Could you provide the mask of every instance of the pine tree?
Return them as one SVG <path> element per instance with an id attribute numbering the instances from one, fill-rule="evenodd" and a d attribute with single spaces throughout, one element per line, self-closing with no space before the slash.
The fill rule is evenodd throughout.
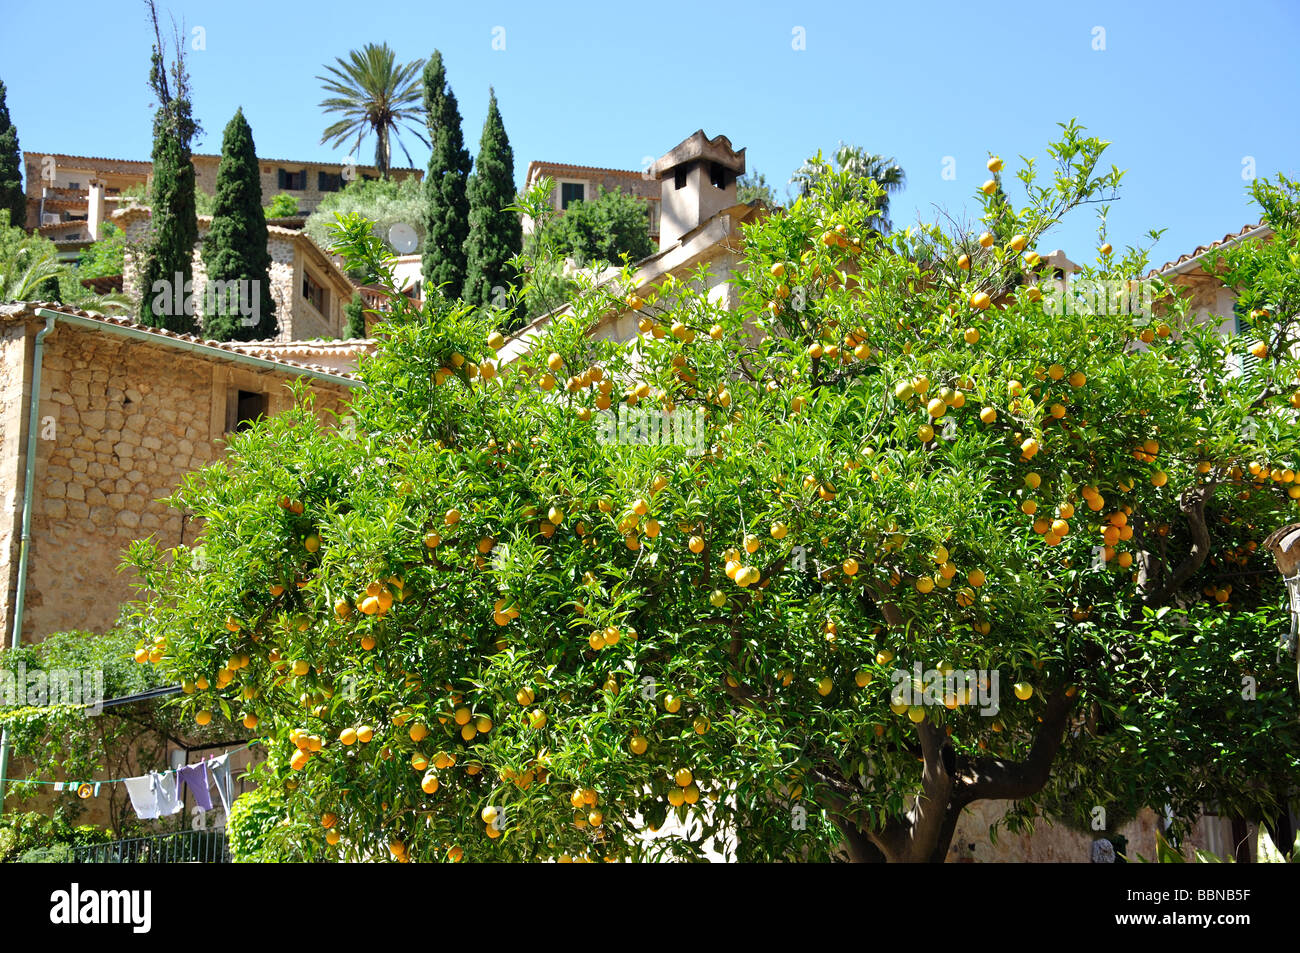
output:
<path id="1" fill-rule="evenodd" d="M 185 66 L 184 48 L 178 36 L 174 38 L 175 61 L 169 71 L 164 58 L 165 49 L 152 0 L 149 4 L 155 35 L 149 82 L 159 104 L 154 120 L 154 143 L 152 151 L 151 232 L 142 274 L 140 319 L 143 324 L 182 333 L 194 333 L 197 329 L 193 303 L 198 296 L 188 297 L 193 272 L 192 255 L 198 238 L 195 199 L 196 177 L 191 155 L 191 142 L 200 130 L 192 115 L 188 74 Z M 177 297 L 184 302 L 184 307 L 176 308 Z"/>
<path id="2" fill-rule="evenodd" d="M 474 173 L 469 183 L 470 231 L 467 246 L 467 274 L 463 298 L 469 303 L 484 305 L 500 301 L 501 293 L 493 289 L 504 289 L 518 277 L 509 262 L 522 249 L 522 231 L 520 219 L 514 211 L 507 210 L 516 200 L 513 153 L 498 108 L 495 93 L 491 91 L 488 115 L 484 127 Z"/>
<path id="3" fill-rule="evenodd" d="M 423 70 L 424 101 L 432 151 L 423 185 L 425 204 L 425 240 L 422 261 L 423 283 L 442 287 L 442 293 L 449 298 L 461 297 L 466 277 L 466 244 L 469 234 L 469 205 L 467 186 L 472 161 L 465 148 L 457 100 L 446 80 L 441 53 L 436 49 Z"/>
<path id="4" fill-rule="evenodd" d="M 203 256 L 209 288 L 204 297 L 204 336 L 217 340 L 258 340 L 276 337 L 278 330 L 269 276 L 271 259 L 268 247 L 268 233 L 263 209 L 260 173 L 252 132 L 240 108 L 224 130 L 212 225 L 203 245 Z"/>
<path id="5" fill-rule="evenodd" d="M 0 80 L 0 209 L 9 209 L 11 226 L 24 227 L 26 216 L 26 201 L 20 181 L 21 168 L 19 144 L 17 131 L 12 123 L 6 101 L 6 87 Z"/>

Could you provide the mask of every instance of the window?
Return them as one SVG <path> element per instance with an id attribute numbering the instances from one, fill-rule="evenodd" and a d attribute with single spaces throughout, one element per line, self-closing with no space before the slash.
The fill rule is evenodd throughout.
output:
<path id="1" fill-rule="evenodd" d="M 268 407 L 268 398 L 265 393 L 234 388 L 228 390 L 225 433 L 241 431 L 247 429 L 252 423 L 266 415 Z"/>
<path id="2" fill-rule="evenodd" d="M 727 169 L 719 163 L 714 162 L 710 164 L 710 181 L 713 187 L 724 190 L 727 186 Z"/>
<path id="3" fill-rule="evenodd" d="M 321 192 L 330 192 L 339 191 L 342 187 L 342 178 L 340 173 L 334 173 L 319 171 L 317 190 Z"/>
<path id="4" fill-rule="evenodd" d="M 305 270 L 303 274 L 302 294 L 305 299 L 310 302 L 317 312 L 324 316 L 327 312 L 327 294 L 324 288 L 311 277 Z"/>
<path id="5" fill-rule="evenodd" d="M 278 182 L 278 189 L 285 190 L 302 191 L 306 189 L 306 169 L 295 172 L 291 172 L 281 168 L 277 170 Z"/>
<path id="6" fill-rule="evenodd" d="M 69 182 L 67 188 L 71 190 L 80 190 L 81 186 L 80 182 Z"/>
<path id="7" fill-rule="evenodd" d="M 585 183 L 561 183 L 561 210 L 567 209 L 574 202 L 580 202 L 585 200 Z"/>
<path id="8" fill-rule="evenodd" d="M 674 171 L 674 186 L 675 190 L 680 190 L 686 187 L 687 179 L 687 170 L 685 166 L 678 166 Z"/>

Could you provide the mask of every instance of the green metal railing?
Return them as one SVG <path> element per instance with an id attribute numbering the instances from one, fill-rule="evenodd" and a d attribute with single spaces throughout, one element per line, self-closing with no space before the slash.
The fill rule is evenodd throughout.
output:
<path id="1" fill-rule="evenodd" d="M 221 831 L 187 830 L 147 837 L 129 838 L 102 844 L 74 848 L 74 863 L 231 863 L 227 835 Z"/>

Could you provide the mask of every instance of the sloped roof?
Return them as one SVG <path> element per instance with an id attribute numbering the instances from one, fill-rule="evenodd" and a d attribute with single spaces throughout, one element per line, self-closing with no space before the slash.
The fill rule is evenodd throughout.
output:
<path id="1" fill-rule="evenodd" d="M 531 180 L 535 169 L 542 169 L 583 174 L 595 174 L 616 176 L 643 181 L 654 182 L 653 177 L 648 177 L 642 173 L 634 170 L 617 169 L 547 161 L 543 160 L 532 160 L 529 165 L 526 179 Z"/>
<path id="2" fill-rule="evenodd" d="M 59 159 L 67 159 L 76 162 L 90 162 L 116 166 L 132 167 L 128 171 L 136 172 L 152 170 L 152 162 L 148 160 L 138 160 L 59 153 L 50 153 L 24 150 L 24 157 L 31 156 L 39 157 L 50 156 Z M 327 160 L 291 160 L 258 156 L 257 161 L 262 162 L 289 165 L 334 166 L 342 167 L 351 164 L 345 161 Z M 389 166 L 389 172 L 408 172 L 423 174 L 423 170 L 411 167 L 399 167 Z M 193 153 L 191 158 L 214 159 L 220 160 L 220 154 Z M 377 171 L 377 167 L 372 165 L 354 165 L 358 170 Z M 110 169 L 97 169 L 93 171 L 113 171 Z"/>
<path id="3" fill-rule="evenodd" d="M 0 305 L 0 323 L 15 323 L 21 320 L 38 320 L 37 309 L 43 309 L 78 319 L 78 323 L 89 326 L 102 325 L 106 331 L 114 328 L 130 330 L 136 337 L 156 343 L 160 346 L 192 345 L 201 347 L 208 352 L 207 356 L 220 359 L 221 354 L 213 352 L 226 352 L 232 362 L 247 363 L 250 358 L 276 365 L 266 370 L 280 370 L 291 377 L 297 372 L 305 372 L 314 377 L 324 377 L 342 385 L 355 386 L 361 382 L 358 375 L 311 362 L 296 360 L 268 353 L 254 355 L 230 342 L 208 340 L 196 335 L 183 334 L 141 324 L 130 318 L 104 315 L 75 308 L 55 302 L 30 301 L 13 304 Z"/>
<path id="4" fill-rule="evenodd" d="M 1250 236 L 1252 232 L 1260 231 L 1262 236 L 1265 232 L 1272 233 L 1270 229 L 1262 222 L 1244 225 L 1240 230 L 1225 235 L 1221 238 L 1206 244 L 1199 246 L 1189 253 L 1184 254 L 1160 267 L 1152 269 L 1145 277 L 1149 278 L 1168 273 L 1212 250 L 1223 247 Z"/>

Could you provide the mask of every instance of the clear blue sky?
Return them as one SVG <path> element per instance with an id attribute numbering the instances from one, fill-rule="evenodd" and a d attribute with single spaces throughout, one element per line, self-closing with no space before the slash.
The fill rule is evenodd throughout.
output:
<path id="1" fill-rule="evenodd" d="M 441 49 L 464 117 L 466 142 L 476 152 L 490 86 L 495 86 L 515 154 L 518 184 L 532 158 L 631 169 L 666 151 L 697 128 L 727 135 L 782 194 L 791 172 L 807 154 L 847 141 L 897 158 L 908 175 L 908 187 L 893 203 L 896 224 L 933 217 L 936 203 L 961 217 L 984 173 L 987 151 L 1000 153 L 1014 172 L 1020 154 L 1040 156 L 1058 121 L 1074 117 L 1112 143 L 1110 161 L 1129 170 L 1123 197 L 1111 210 L 1110 239 L 1119 247 L 1154 227 L 1169 227 L 1153 256 L 1159 263 L 1254 220 L 1242 174 L 1244 157 L 1253 157 L 1258 175 L 1300 175 L 1300 56 L 1300 4 L 1292 0 L 997 4 L 961 2 L 676 4 L 586 3 L 394 3 L 159 0 L 186 28 L 203 27 L 207 49 L 190 51 L 195 110 L 206 131 L 196 151 L 218 152 L 222 127 L 240 105 L 252 125 L 260 156 L 341 161 L 343 153 L 321 146 L 320 65 L 370 41 L 387 41 L 407 60 Z M 2 22 L 23 53 L 0 64 L 23 149 L 144 159 L 150 152 L 151 97 L 146 82 L 151 37 L 142 2 L 69 0 L 56 5 L 5 0 Z M 1086 209 L 1047 240 L 1047 247 L 1063 247 L 1076 261 L 1092 257 L 1096 221 Z M 410 138 L 411 157 L 422 167 L 428 150 Z M 941 177 L 945 156 L 955 158 L 956 180 Z M 795 27 L 803 28 L 806 49 L 794 50 Z"/>

